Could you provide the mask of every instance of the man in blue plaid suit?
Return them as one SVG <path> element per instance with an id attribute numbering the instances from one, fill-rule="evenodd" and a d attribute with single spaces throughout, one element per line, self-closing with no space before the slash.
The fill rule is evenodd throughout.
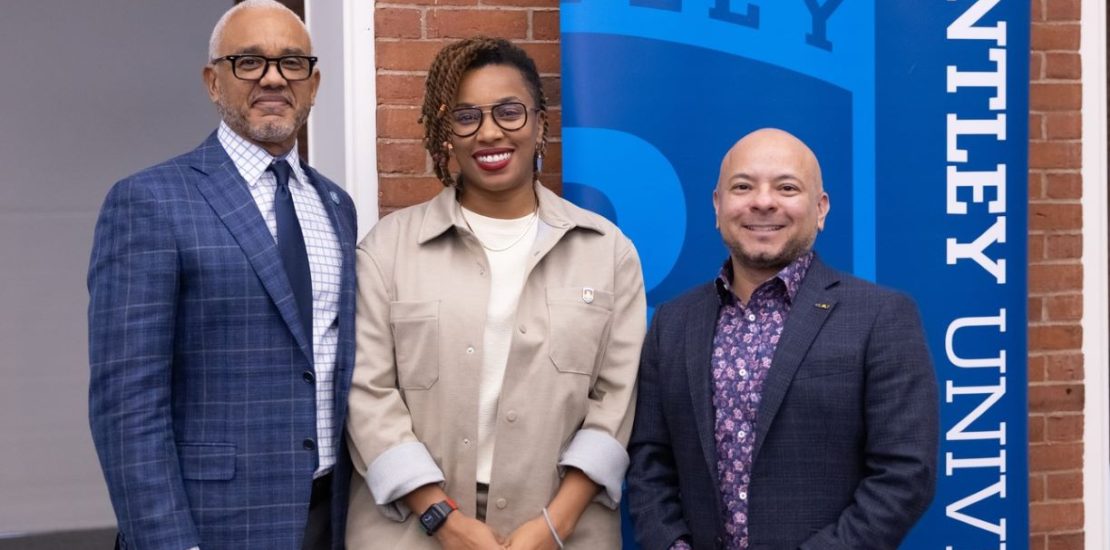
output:
<path id="1" fill-rule="evenodd" d="M 342 188 L 299 161 L 295 137 L 308 116 L 320 80 L 306 27 L 295 14 L 273 0 L 249 0 L 229 10 L 215 27 L 202 76 L 223 121 L 197 149 L 122 180 L 109 191 L 97 223 L 89 271 L 90 426 L 119 525 L 118 548 L 182 550 L 342 548 L 350 465 L 342 434 L 353 359 L 355 208 Z"/>

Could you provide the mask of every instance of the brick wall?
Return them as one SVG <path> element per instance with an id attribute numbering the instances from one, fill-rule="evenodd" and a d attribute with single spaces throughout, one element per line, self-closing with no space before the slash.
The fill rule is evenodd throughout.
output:
<path id="1" fill-rule="evenodd" d="M 375 9 L 375 32 L 376 36 L 379 197 L 380 215 L 428 199 L 443 188 L 434 177 L 431 162 L 422 145 L 423 127 L 417 124 L 426 71 L 438 50 L 454 40 L 479 34 L 504 37 L 522 46 L 537 62 L 548 98 L 549 140 L 541 181 L 558 191 L 561 187 L 561 129 L 558 0 L 404 0 L 385 2 L 378 0 Z"/>
<path id="2" fill-rule="evenodd" d="M 1031 549 L 1083 549 L 1084 510 L 1082 498 L 1084 375 L 1081 320 L 1083 314 L 1081 168 L 1080 0 L 1032 0 L 1029 176 L 1029 410 L 1030 515 Z"/>
<path id="3" fill-rule="evenodd" d="M 1081 327 L 1083 282 L 1082 278 L 1081 145 L 1080 0 L 1032 0 L 1032 20 L 1029 173 L 1029 466 L 1031 549 L 1038 550 L 1082 549 L 1084 516 L 1082 479 L 1084 382 Z M 552 139 L 542 178 L 546 185 L 559 188 L 561 173 L 558 19 L 557 0 L 409 0 L 404 3 L 377 3 L 376 12 L 380 202 L 382 215 L 432 196 L 442 188 L 434 178 L 420 141 L 422 129 L 416 124 L 425 71 L 436 51 L 452 39 L 479 33 L 504 36 L 524 45 L 538 61 L 549 99 Z"/>

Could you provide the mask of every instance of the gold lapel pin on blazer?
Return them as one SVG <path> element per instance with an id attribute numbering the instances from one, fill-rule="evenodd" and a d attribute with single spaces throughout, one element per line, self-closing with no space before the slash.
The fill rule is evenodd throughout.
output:
<path id="1" fill-rule="evenodd" d="M 815 306 L 816 307 L 820 309 L 824 309 L 827 310 L 831 308 L 831 304 L 825 303 L 816 303 Z"/>

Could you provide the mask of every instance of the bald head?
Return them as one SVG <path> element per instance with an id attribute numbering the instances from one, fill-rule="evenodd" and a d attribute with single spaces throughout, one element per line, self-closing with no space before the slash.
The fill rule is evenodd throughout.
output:
<path id="1" fill-rule="evenodd" d="M 806 144 L 789 132 L 775 128 L 763 128 L 747 134 L 732 146 L 723 159 L 721 164 L 718 183 L 718 190 L 731 179 L 739 175 L 738 171 L 750 170 L 757 166 L 776 167 L 780 170 L 792 172 L 794 176 L 812 185 L 817 194 L 823 193 L 823 184 L 820 166 L 815 154 Z"/>

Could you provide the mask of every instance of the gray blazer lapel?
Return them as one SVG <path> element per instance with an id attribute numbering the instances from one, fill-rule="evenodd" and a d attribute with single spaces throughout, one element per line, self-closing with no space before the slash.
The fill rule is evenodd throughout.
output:
<path id="1" fill-rule="evenodd" d="M 309 352 L 308 339 L 299 317 L 291 288 L 274 241 L 246 184 L 213 133 L 195 152 L 192 167 L 204 176 L 196 179 L 197 188 L 236 240 L 291 331 L 301 350 L 312 364 L 313 358 Z"/>
<path id="2" fill-rule="evenodd" d="M 720 304 L 711 283 L 702 294 L 689 319 L 686 335 L 686 352 L 687 366 L 693 411 L 699 438 L 711 478 L 715 483 L 718 479 L 716 446 L 714 434 L 715 430 L 712 383 L 711 379 L 713 338 Z"/>
<path id="3" fill-rule="evenodd" d="M 815 257 L 795 297 L 764 384 L 756 424 L 756 438 L 753 451 L 753 460 L 757 459 L 762 445 L 794 377 L 797 370 L 827 318 L 836 306 L 836 300 L 830 291 L 839 281 L 839 276 Z"/>

